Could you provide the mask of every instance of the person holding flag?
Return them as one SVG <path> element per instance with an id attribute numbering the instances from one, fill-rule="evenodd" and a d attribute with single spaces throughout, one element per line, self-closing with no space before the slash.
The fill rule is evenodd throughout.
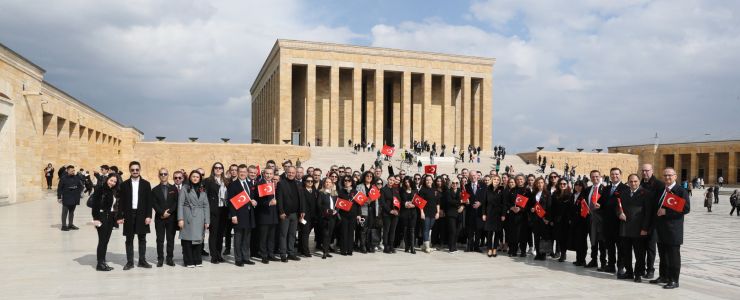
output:
<path id="1" fill-rule="evenodd" d="M 684 221 L 684 216 L 690 212 L 690 205 L 688 192 L 677 183 L 676 178 L 676 171 L 670 167 L 665 169 L 663 174 L 666 188 L 657 207 L 656 213 L 655 224 L 658 235 L 658 251 L 660 259 L 659 270 L 660 277 L 649 282 L 654 284 L 665 283 L 663 288 L 668 289 L 678 288 L 681 263 L 680 247 L 683 243 Z"/>
<path id="2" fill-rule="evenodd" d="M 256 187 L 256 167 L 248 167 L 244 164 L 237 167 L 238 176 L 236 180 L 232 180 L 227 188 L 228 210 L 229 222 L 233 223 L 234 235 L 234 253 L 235 265 L 241 267 L 245 264 L 250 265 L 256 264 L 250 260 L 250 251 L 251 231 L 256 225 L 254 210 L 258 203 L 255 199 L 258 197 L 256 190 L 251 188 Z"/>
<path id="3" fill-rule="evenodd" d="M 419 212 L 412 200 L 417 191 L 416 185 L 410 176 L 408 176 L 403 178 L 399 192 L 399 197 L 393 199 L 394 205 L 397 200 L 400 205 L 400 222 L 402 225 L 404 241 L 404 251 L 412 254 L 416 253 L 415 249 L 416 239 L 416 226 L 419 219 Z"/>
<path id="4" fill-rule="evenodd" d="M 573 188 L 573 194 L 571 198 L 571 202 L 569 216 L 571 223 L 569 227 L 568 242 L 568 249 L 571 250 L 576 251 L 576 260 L 572 263 L 576 266 L 586 266 L 586 262 L 585 260 L 588 248 L 587 241 L 588 234 L 590 230 L 590 217 L 591 215 L 586 192 L 584 191 L 585 187 L 583 181 L 575 181 Z"/>
<path id="5" fill-rule="evenodd" d="M 651 221 L 653 215 L 650 211 L 649 207 L 652 199 L 654 198 L 651 191 L 641 187 L 640 182 L 641 180 L 637 174 L 631 174 L 628 178 L 629 193 L 626 193 L 619 198 L 619 208 L 616 212 L 620 221 L 620 227 L 619 231 L 620 237 L 619 267 L 618 279 L 634 279 L 635 282 L 641 282 L 641 276 L 644 276 L 645 270 L 645 251 L 647 244 L 647 238 Z M 632 262 L 632 252 L 634 252 L 635 258 L 635 264 L 633 269 Z M 622 272 L 625 268 L 626 272 Z"/>
<path id="6" fill-rule="evenodd" d="M 602 225 L 602 233 L 604 238 L 605 248 L 608 258 L 607 264 L 598 269 L 598 271 L 610 273 L 619 273 L 615 265 L 621 265 L 616 255 L 618 251 L 618 247 L 617 243 L 619 239 L 619 220 L 618 215 L 614 213 L 619 209 L 619 199 L 627 193 L 629 193 L 629 189 L 625 184 L 621 182 L 621 170 L 615 167 L 610 169 L 609 178 L 609 185 L 605 187 L 604 192 L 598 201 L 599 207 L 597 214 L 600 214 Z"/>
<path id="7" fill-rule="evenodd" d="M 520 257 L 526 257 L 527 243 L 528 236 L 524 234 L 525 232 L 526 213 L 524 210 L 531 195 L 530 191 L 525 184 L 525 179 L 524 175 L 520 174 L 514 178 L 516 185 L 514 188 L 510 188 L 507 196 L 506 207 L 508 208 L 507 213 L 507 218 L 509 221 L 509 232 L 506 233 L 510 236 L 509 251 L 509 256 L 512 257 L 516 256 L 518 251 Z"/>
<path id="8" fill-rule="evenodd" d="M 338 201 L 347 201 L 351 204 L 348 210 L 341 209 L 339 210 L 340 220 L 339 225 L 340 233 L 339 231 L 340 254 L 344 256 L 352 256 L 354 248 L 354 233 L 357 222 L 362 218 L 359 216 L 360 210 L 359 206 L 354 204 L 354 198 L 357 193 L 356 189 L 354 187 L 354 181 L 351 175 L 344 175 L 339 182 L 342 184 L 342 188 L 338 192 Z"/>
<path id="9" fill-rule="evenodd" d="M 271 261 L 281 261 L 275 255 L 275 229 L 278 223 L 278 215 L 277 202 L 274 193 L 274 167 L 266 167 L 262 172 L 262 178 L 256 180 L 256 188 L 258 195 L 256 199 L 258 203 L 257 208 L 255 211 L 257 227 L 259 231 L 259 250 L 263 265 L 267 264 Z M 269 188 L 273 193 L 265 193 Z"/>
<path id="10" fill-rule="evenodd" d="M 423 201 L 416 201 L 415 206 L 420 208 L 420 216 L 424 223 L 422 234 L 422 239 L 423 243 L 422 247 L 422 251 L 429 253 L 432 251 L 430 241 L 431 230 L 435 222 L 439 217 L 438 193 L 435 191 L 434 180 L 433 176 L 426 174 L 422 180 L 422 185 L 417 194 L 412 199 L 412 203 L 414 198 L 420 198 L 426 201 L 426 205 L 423 205 L 423 208 L 419 207 L 418 203 L 423 203 Z"/>
<path id="11" fill-rule="evenodd" d="M 527 207 L 530 226 L 534 235 L 534 246 L 536 251 L 535 260 L 546 260 L 546 254 L 552 252 L 552 224 L 547 220 L 551 217 L 549 213 L 551 209 L 551 196 L 546 186 L 544 179 L 540 177 L 535 180 L 533 192 L 532 191 L 533 198 L 528 201 Z"/>
<path id="12" fill-rule="evenodd" d="M 559 256 L 558 262 L 564 262 L 567 258 L 568 241 L 569 237 L 571 222 L 571 206 L 573 202 L 571 194 L 571 190 L 566 179 L 560 177 L 555 186 L 555 191 L 552 197 L 552 215 L 551 220 L 554 224 L 553 229 L 553 234 L 557 243 L 556 246 Z"/>
<path id="13" fill-rule="evenodd" d="M 364 226 L 359 226 L 356 228 L 356 232 L 360 237 L 360 253 L 375 253 L 374 235 L 378 232 L 376 224 L 380 218 L 380 206 L 378 201 L 369 201 L 369 198 L 360 205 L 360 215 L 366 220 Z M 357 192 L 356 198 L 366 198 L 374 186 L 375 178 L 373 173 L 369 171 L 365 171 L 361 176 L 361 181 L 356 185 Z"/>
<path id="14" fill-rule="evenodd" d="M 370 201 L 376 202 L 380 206 L 382 218 L 382 223 L 383 229 L 382 236 L 383 252 L 388 254 L 397 252 L 394 247 L 395 235 L 400 212 L 400 205 L 396 206 L 394 203 L 394 198 L 398 202 L 399 193 L 396 187 L 397 183 L 394 176 L 388 176 L 387 183 L 384 187 L 381 178 L 375 179 L 375 186 L 371 188 L 369 195 Z M 380 197 L 373 200 L 373 199 L 376 194 Z"/>
<path id="15" fill-rule="evenodd" d="M 602 184 L 602 176 L 598 170 L 592 170 L 589 174 L 592 184 L 587 193 L 587 201 L 591 212 L 590 217 L 590 229 L 589 236 L 591 248 L 591 259 L 585 268 L 596 268 L 600 265 L 597 262 L 597 257 L 601 264 L 602 268 L 606 267 L 607 262 L 604 236 L 603 231 L 602 218 L 601 214 L 596 211 L 599 210 L 601 197 L 604 191 Z"/>

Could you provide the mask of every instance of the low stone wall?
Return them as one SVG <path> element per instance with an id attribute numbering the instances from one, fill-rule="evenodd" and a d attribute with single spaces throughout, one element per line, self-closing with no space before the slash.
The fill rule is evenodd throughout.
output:
<path id="1" fill-rule="evenodd" d="M 138 142 L 134 146 L 133 160 L 139 161 L 142 165 L 142 176 L 154 185 L 158 182 L 158 170 L 163 167 L 169 170 L 171 180 L 174 170 L 184 169 L 188 172 L 199 167 L 206 169 L 206 175 L 210 174 L 210 169 L 213 163 L 222 162 L 226 168 L 231 164 L 259 164 L 263 166 L 267 160 L 272 159 L 279 164 L 284 160 L 290 159 L 294 162 L 298 159 L 305 161 L 310 158 L 310 148 L 302 146 L 251 144 L 205 143 L 186 142 L 182 143 L 158 142 Z M 119 166 L 125 173 L 124 178 L 128 178 L 128 165 Z"/>
<path id="2" fill-rule="evenodd" d="M 516 155 L 520 156 L 524 161 L 528 161 L 532 164 L 537 164 L 538 156 L 547 157 L 547 165 L 546 172 L 549 172 L 551 163 L 555 165 L 555 170 L 559 173 L 563 173 L 564 167 L 566 162 L 571 167 L 576 166 L 576 175 L 586 175 L 592 170 L 598 170 L 603 174 L 607 174 L 612 167 L 617 167 L 621 169 L 624 176 L 623 181 L 626 181 L 626 176 L 631 173 L 637 173 L 639 166 L 638 155 L 616 153 L 618 154 L 611 153 L 571 152 L 537 151 L 539 152 L 520 153 Z"/>

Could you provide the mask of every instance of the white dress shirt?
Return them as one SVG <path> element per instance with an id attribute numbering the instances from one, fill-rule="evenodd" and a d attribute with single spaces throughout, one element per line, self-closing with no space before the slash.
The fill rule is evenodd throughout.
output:
<path id="1" fill-rule="evenodd" d="M 132 190 L 132 208 L 137 210 L 138 206 L 138 201 L 139 179 L 137 178 L 131 178 Z"/>

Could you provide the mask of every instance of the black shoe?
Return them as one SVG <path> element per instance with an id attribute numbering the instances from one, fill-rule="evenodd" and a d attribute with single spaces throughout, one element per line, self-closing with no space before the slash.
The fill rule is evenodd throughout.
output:
<path id="1" fill-rule="evenodd" d="M 526 257 L 527 256 L 526 252 L 522 252 L 522 254 L 521 252 L 519 256 L 522 257 Z"/>
<path id="2" fill-rule="evenodd" d="M 281 257 L 280 260 L 281 262 L 286 263 L 288 262 L 288 258 L 286 257 Z"/>
<path id="3" fill-rule="evenodd" d="M 212 258 L 211 261 L 212 264 L 219 264 L 220 262 L 221 261 L 217 258 Z"/>
<path id="4" fill-rule="evenodd" d="M 147 262 L 144 260 L 140 260 L 138 264 L 136 264 L 140 267 L 147 268 L 152 268 L 152 265 Z"/>
<path id="5" fill-rule="evenodd" d="M 124 271 L 129 270 L 134 268 L 134 266 L 133 262 L 127 262 L 125 266 L 123 268 Z"/>
<path id="6" fill-rule="evenodd" d="M 633 279 L 635 278 L 633 274 L 629 273 L 625 273 L 621 274 L 617 274 L 617 279 L 621 279 L 619 280 L 626 279 Z"/>
<path id="7" fill-rule="evenodd" d="M 659 277 L 653 280 L 650 280 L 649 283 L 654 284 L 668 283 L 668 280 L 662 277 Z"/>
<path id="8" fill-rule="evenodd" d="M 255 265 L 255 262 L 249 259 L 245 260 L 242 262 L 247 265 Z"/>
<path id="9" fill-rule="evenodd" d="M 679 287 L 679 286 L 678 282 L 676 282 L 670 281 L 672 282 L 668 282 L 665 286 L 662 287 L 665 289 L 674 289 Z"/>
<path id="10" fill-rule="evenodd" d="M 288 258 L 290 260 L 296 261 L 300 261 L 301 260 L 298 256 L 294 255 L 289 255 Z"/>
<path id="11" fill-rule="evenodd" d="M 157 263 L 157 267 L 162 267 L 164 263 L 164 260 L 160 258 L 161 259 L 158 259 Z"/>
<path id="12" fill-rule="evenodd" d="M 264 264 L 269 264 L 269 259 L 267 258 L 262 258 L 261 262 Z"/>
<path id="13" fill-rule="evenodd" d="M 639 283 L 643 282 L 642 281 L 640 276 L 639 275 L 635 275 L 637 276 L 634 276 L 634 282 Z"/>
<path id="14" fill-rule="evenodd" d="M 652 279 L 654 276 L 654 271 L 648 271 L 643 277 L 646 279 Z"/>
<path id="15" fill-rule="evenodd" d="M 604 267 L 598 267 L 596 270 L 596 271 L 601 272 L 606 272 L 605 270 L 607 269 Z"/>
<path id="16" fill-rule="evenodd" d="M 566 259 L 566 257 L 562 256 L 559 258 L 558 257 L 558 262 L 564 262 Z"/>
<path id="17" fill-rule="evenodd" d="M 546 255 L 542 254 L 539 254 L 535 256 L 534 260 L 538 260 L 542 261 L 546 260 Z"/>
<path id="18" fill-rule="evenodd" d="M 275 256 L 272 256 L 268 258 L 270 262 L 271 261 L 276 262 L 278 261 L 281 261 L 281 259 Z"/>
<path id="19" fill-rule="evenodd" d="M 585 265 L 585 268 L 593 268 L 597 267 L 597 262 L 595 260 L 591 260 L 588 264 Z"/>
<path id="20" fill-rule="evenodd" d="M 416 251 L 414 247 L 413 247 L 411 248 L 410 249 L 410 253 L 412 254 L 416 254 Z"/>
<path id="21" fill-rule="evenodd" d="M 71 230 L 79 230 L 79 229 L 78 227 L 74 225 L 71 225 L 67 227 Z"/>
<path id="22" fill-rule="evenodd" d="M 61 231 L 69 231 L 69 228 L 66 226 L 62 226 L 61 229 Z"/>
<path id="23" fill-rule="evenodd" d="M 167 258 L 166 260 L 166 264 L 169 266 L 175 266 L 174 262 L 172 258 Z"/>
<path id="24" fill-rule="evenodd" d="M 209 253 L 207 251 L 203 250 L 201 252 L 201 256 L 209 256 Z"/>
<path id="25" fill-rule="evenodd" d="M 96 269 L 98 271 L 108 271 L 112 270 L 112 268 L 104 264 L 99 264 L 101 263 L 97 264 Z"/>
<path id="26" fill-rule="evenodd" d="M 384 248 L 383 253 L 387 254 L 391 254 L 391 251 L 389 249 L 385 249 Z"/>
<path id="27" fill-rule="evenodd" d="M 327 258 L 327 254 L 325 252 L 322 256 L 322 259 L 326 259 Z"/>
<path id="28" fill-rule="evenodd" d="M 245 264 L 241 261 L 237 261 L 236 263 L 235 261 L 235 265 L 238 267 L 243 267 L 244 265 Z"/>
<path id="29" fill-rule="evenodd" d="M 389 251 L 391 251 L 391 253 L 395 254 L 396 253 L 396 249 L 394 248 L 393 248 Z"/>

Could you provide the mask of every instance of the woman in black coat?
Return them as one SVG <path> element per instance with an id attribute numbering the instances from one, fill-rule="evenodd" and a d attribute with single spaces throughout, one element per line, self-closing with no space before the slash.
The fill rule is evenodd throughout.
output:
<path id="1" fill-rule="evenodd" d="M 338 216 L 335 204 L 338 197 L 333 180 L 327 176 L 321 184 L 322 189 L 318 197 L 318 210 L 320 214 L 321 222 L 321 234 L 322 240 L 321 244 L 323 252 L 322 259 L 326 259 L 328 257 L 333 257 L 330 253 L 330 244 L 331 238 Z"/>
<path id="2" fill-rule="evenodd" d="M 313 176 L 308 175 L 304 175 L 301 182 L 304 187 L 300 190 L 303 195 L 300 200 L 303 201 L 302 207 L 304 207 L 304 213 L 299 223 L 299 230 L 298 249 L 301 255 L 307 258 L 312 256 L 308 246 L 309 237 L 311 230 L 314 229 L 319 221 L 318 206 L 319 191 L 315 188 Z"/>
<path id="3" fill-rule="evenodd" d="M 568 240 L 570 231 L 571 215 L 571 206 L 573 202 L 570 189 L 566 180 L 564 179 L 559 179 L 557 183 L 555 192 L 552 198 L 552 221 L 554 224 L 554 236 L 557 243 L 556 248 L 559 254 L 559 262 L 565 261 L 568 247 Z"/>
<path id="4" fill-rule="evenodd" d="M 464 211 L 464 207 L 461 203 L 460 194 L 461 196 L 460 181 L 456 178 L 451 178 L 451 186 L 444 198 L 440 200 L 441 210 L 444 212 L 445 220 L 447 224 L 448 249 L 451 254 L 457 251 L 457 241 L 458 237 L 457 232 L 458 232 L 457 225 L 459 215 Z"/>
<path id="5" fill-rule="evenodd" d="M 505 208 L 503 200 L 504 200 L 503 188 L 500 185 L 500 178 L 498 174 L 491 176 L 491 185 L 486 187 L 486 207 L 484 211 L 483 219 L 485 223 L 483 228 L 486 232 L 488 253 L 487 252 L 488 257 L 497 257 L 497 248 L 502 241 L 503 231 L 503 222 L 505 218 L 503 215 Z"/>
<path id="6" fill-rule="evenodd" d="M 534 236 L 534 245 L 536 252 L 535 260 L 545 260 L 546 256 L 546 252 L 552 252 L 551 246 L 550 244 L 550 249 L 542 249 L 541 241 L 552 241 L 552 224 L 550 220 L 552 216 L 551 206 L 552 200 L 543 178 L 537 178 L 535 182 L 531 197 L 527 206 L 529 218 L 529 222 Z M 541 217 L 536 214 L 536 206 L 538 203 L 545 211 L 545 215 Z"/>
<path id="7" fill-rule="evenodd" d="M 418 219 L 418 210 L 412 202 L 413 197 L 417 192 L 414 181 L 410 177 L 406 176 L 402 180 L 401 186 L 399 190 L 400 202 L 401 207 L 400 214 L 400 222 L 403 228 L 404 244 L 405 252 L 416 253 L 414 245 L 415 239 L 416 226 Z"/>
<path id="8" fill-rule="evenodd" d="M 515 180 L 516 186 L 510 190 L 506 198 L 507 218 L 509 221 L 509 226 L 510 230 L 506 233 L 511 237 L 509 245 L 509 256 L 511 257 L 516 256 L 518 251 L 520 257 L 526 257 L 527 241 L 530 238 L 524 234 L 529 232 L 525 223 L 527 222 L 527 213 L 524 208 L 517 206 L 515 202 L 517 195 L 520 195 L 527 198 L 531 198 L 531 193 L 525 184 L 525 177 L 522 175 L 517 175 L 514 180 Z M 533 201 L 532 198 L 528 201 Z"/>
<path id="9" fill-rule="evenodd" d="M 108 243 L 109 242 L 113 226 L 116 222 L 116 213 L 118 209 L 117 200 L 119 199 L 118 190 L 120 180 L 118 176 L 110 175 L 100 189 L 96 189 L 92 197 L 92 218 L 98 234 L 98 242 L 96 255 L 97 259 L 97 263 L 96 270 L 101 271 L 110 271 L 114 269 L 106 264 L 106 255 Z"/>
<path id="10" fill-rule="evenodd" d="M 576 251 L 576 259 L 573 264 L 577 266 L 586 266 L 586 262 L 585 260 L 588 248 L 587 236 L 588 236 L 590 229 L 590 212 L 586 213 L 584 217 L 581 212 L 582 205 L 586 201 L 587 193 L 584 191 L 585 187 L 583 181 L 577 181 L 574 185 L 573 193 L 570 197 L 571 203 L 569 207 L 569 218 L 571 222 L 569 227 L 568 250 Z M 586 202 L 586 207 L 589 207 Z"/>
<path id="11" fill-rule="evenodd" d="M 352 205 L 350 211 L 345 211 L 341 209 L 338 210 L 340 217 L 340 237 L 339 241 L 340 245 L 340 254 L 346 256 L 352 256 L 354 247 L 354 232 L 359 216 L 359 205 L 352 200 L 357 193 L 354 187 L 354 181 L 352 176 L 347 175 L 342 177 L 340 181 L 342 188 L 338 190 L 338 197 L 345 200 L 351 201 Z"/>

